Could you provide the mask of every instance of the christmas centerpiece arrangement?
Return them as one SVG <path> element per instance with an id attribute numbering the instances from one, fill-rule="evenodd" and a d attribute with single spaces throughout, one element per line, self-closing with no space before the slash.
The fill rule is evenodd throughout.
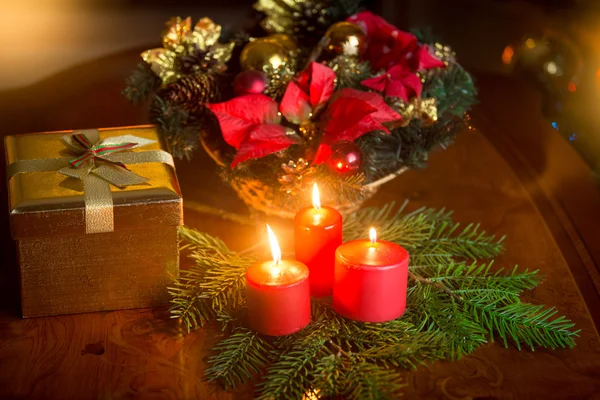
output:
<path id="1" fill-rule="evenodd" d="M 365 208 L 342 217 L 335 208 L 321 206 L 316 193 L 313 206 L 298 211 L 294 220 L 295 256 L 282 254 L 273 231 L 267 226 L 273 260 L 259 253 L 233 251 L 220 239 L 185 227 L 180 231 L 195 264 L 188 270 L 184 269 L 172 289 L 172 316 L 182 322 L 187 331 L 210 324 L 220 324 L 223 334 L 206 363 L 205 378 L 230 391 L 252 380 L 258 399 L 397 399 L 407 384 L 402 372 L 436 360 L 455 360 L 496 339 L 507 347 L 511 344 L 520 349 L 573 347 L 579 331 L 573 329 L 574 324 L 553 308 L 522 302 L 521 295 L 537 286 L 542 281 L 537 271 L 504 270 L 493 265 L 493 258 L 501 253 L 503 240 L 489 236 L 476 225 L 459 228 L 449 212 L 421 209 L 408 214 L 391 204 L 379 208 Z"/>
<path id="2" fill-rule="evenodd" d="M 201 145 L 222 168 L 222 175 L 252 209 L 289 218 L 307 200 L 306 196 L 315 181 L 320 183 L 324 200 L 335 205 L 343 213 L 353 211 L 382 184 L 409 168 L 425 165 L 430 150 L 448 145 L 457 131 L 465 126 L 466 114 L 475 99 L 475 89 L 471 78 L 457 62 L 451 49 L 430 39 L 425 33 L 413 34 L 399 30 L 379 16 L 360 10 L 360 1 L 259 0 L 254 7 L 266 15 L 261 24 L 264 32 L 251 35 L 244 32 L 228 35 L 221 32 L 221 27 L 206 17 L 193 24 L 191 19 L 172 18 L 162 35 L 162 46 L 142 53 L 144 63 L 129 77 L 125 95 L 134 102 L 151 99 L 150 120 L 160 128 L 175 156 L 188 157 Z"/>

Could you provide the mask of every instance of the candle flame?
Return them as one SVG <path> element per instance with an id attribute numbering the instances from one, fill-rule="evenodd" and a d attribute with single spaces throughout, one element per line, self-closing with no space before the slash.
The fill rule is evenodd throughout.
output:
<path id="1" fill-rule="evenodd" d="M 312 199 L 313 207 L 318 210 L 320 210 L 321 206 L 320 199 L 319 191 L 318 187 L 316 183 L 314 183 L 312 195 Z"/>
<path id="2" fill-rule="evenodd" d="M 371 243 L 375 243 L 377 240 L 377 236 L 375 228 L 370 228 L 369 233 L 369 238 L 371 242 Z"/>
<path id="3" fill-rule="evenodd" d="M 272 254 L 275 266 L 279 264 L 281 260 L 281 252 L 279 244 L 275 235 L 270 226 L 267 223 L 267 230 Z M 278 268 L 277 271 L 273 271 L 275 275 L 278 275 Z"/>

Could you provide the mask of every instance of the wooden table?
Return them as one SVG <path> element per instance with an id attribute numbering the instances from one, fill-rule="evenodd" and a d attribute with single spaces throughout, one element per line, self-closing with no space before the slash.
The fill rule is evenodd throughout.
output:
<path id="1" fill-rule="evenodd" d="M 410 199 L 412 209 L 423 205 L 453 209 L 458 222 L 479 221 L 488 232 L 507 236 L 507 252 L 498 260 L 498 264 L 541 270 L 548 279 L 530 295 L 529 301 L 554 305 L 583 330 L 573 350 L 522 352 L 491 343 L 458 362 L 439 362 L 406 374 L 408 398 L 493 399 L 600 399 L 600 343 L 596 327 L 600 320 L 599 274 L 600 244 L 600 189 L 594 186 L 587 167 L 539 114 L 537 93 L 524 84 L 504 78 L 480 76 L 481 102 L 473 114 L 474 131 L 461 134 L 453 148 L 432 155 L 428 169 L 408 172 L 387 185 L 369 202 L 375 205 L 394 200 Z M 205 359 L 218 334 L 212 327 L 184 336 L 165 309 L 134 310 L 29 319 L 20 319 L 17 271 L 6 213 L 2 213 L 2 258 L 0 288 L 0 398 L 26 399 L 252 398 L 251 392 L 226 393 L 202 381 Z M 135 51 L 106 58 L 72 69 L 32 87 L 0 94 L 0 127 L 2 134 L 80 128 L 132 125 L 146 122 L 144 111 L 127 104 L 119 94 L 125 76 L 137 61 Z M 243 213 L 243 206 L 231 190 L 219 182 L 214 164 L 200 153 L 192 162 L 179 162 L 177 168 L 185 200 L 195 200 Z M 242 228 L 185 208 L 185 224 L 221 236 L 234 247 L 242 248 L 253 242 L 252 228 Z"/>

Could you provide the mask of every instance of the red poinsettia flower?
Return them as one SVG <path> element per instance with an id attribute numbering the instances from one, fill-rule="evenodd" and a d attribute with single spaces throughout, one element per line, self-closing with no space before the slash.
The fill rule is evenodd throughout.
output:
<path id="1" fill-rule="evenodd" d="M 323 128 L 323 138 L 312 163 L 319 164 L 325 162 L 331 153 L 330 145 L 341 140 L 353 141 L 365 134 L 372 131 L 381 131 L 389 133 L 388 128 L 383 124 L 400 119 L 400 115 L 390 108 L 379 94 L 371 92 L 365 92 L 348 88 L 337 91 L 334 98 L 322 115 L 320 122 Z"/>
<path id="2" fill-rule="evenodd" d="M 398 64 L 408 66 L 414 71 L 444 66 L 443 62 L 434 57 L 428 50 L 427 46 L 420 46 L 416 37 L 409 33 L 401 31 L 380 17 L 370 12 L 366 11 L 355 14 L 347 19 L 352 22 L 360 26 L 365 33 L 367 40 L 367 46 L 364 56 L 375 70 L 386 69 Z"/>
<path id="3" fill-rule="evenodd" d="M 422 45 L 417 48 L 414 58 L 413 65 L 416 65 L 416 70 L 425 70 L 435 68 L 441 68 L 445 67 L 445 63 L 433 55 L 430 51 L 429 46 L 425 45 Z"/>
<path id="4" fill-rule="evenodd" d="M 260 94 L 250 94 L 238 97 L 226 102 L 206 105 L 218 118 L 223 136 L 226 142 L 238 150 L 230 167 L 234 168 L 239 163 L 252 158 L 259 158 L 285 149 L 296 142 L 287 134 L 287 129 L 280 124 L 281 118 L 278 112 L 278 104 L 268 96 Z"/>
<path id="5" fill-rule="evenodd" d="M 329 100 L 334 90 L 336 74 L 332 69 L 322 64 L 311 62 L 309 66 L 293 81 L 288 84 L 280 105 L 280 110 L 287 120 L 293 123 L 298 124 L 309 119 L 311 113 L 315 111 Z"/>
<path id="6" fill-rule="evenodd" d="M 390 68 L 383 74 L 362 81 L 361 84 L 376 91 L 384 93 L 385 97 L 398 97 L 408 102 L 410 98 L 417 96 L 419 98 L 422 88 L 422 83 L 419 77 L 405 66 L 397 65 Z"/>

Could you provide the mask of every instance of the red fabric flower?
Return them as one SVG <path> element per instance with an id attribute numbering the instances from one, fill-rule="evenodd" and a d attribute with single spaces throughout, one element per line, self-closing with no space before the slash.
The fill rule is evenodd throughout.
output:
<path id="1" fill-rule="evenodd" d="M 425 70 L 435 68 L 441 68 L 445 67 L 444 62 L 439 59 L 432 54 L 429 49 L 429 46 L 425 45 L 422 45 L 417 48 L 414 58 L 414 62 L 413 65 L 416 65 L 416 70 Z"/>
<path id="2" fill-rule="evenodd" d="M 348 18 L 348 22 L 353 22 L 361 27 L 365 33 L 367 40 L 367 46 L 364 56 L 370 63 L 374 70 L 387 69 L 398 64 L 408 66 L 414 71 L 445 66 L 442 62 L 429 53 L 427 46 L 420 46 L 415 36 L 409 33 L 401 31 L 380 17 L 369 12 L 365 11 L 356 14 Z"/>
<path id="3" fill-rule="evenodd" d="M 386 73 L 365 80 L 361 82 L 364 86 L 379 92 L 383 92 L 386 97 L 398 97 L 408 102 L 410 98 L 417 96 L 419 98 L 422 88 L 422 83 L 419 77 L 405 66 L 397 65 L 388 69 Z"/>
<path id="4" fill-rule="evenodd" d="M 362 28 L 365 33 L 367 41 L 367 47 L 363 57 L 369 61 L 374 70 L 385 69 L 402 62 L 412 50 L 416 48 L 417 44 L 417 38 L 413 35 L 409 33 L 401 31 L 380 17 L 368 11 L 364 11 L 356 14 L 348 18 L 348 21 L 356 24 Z"/>
<path id="5" fill-rule="evenodd" d="M 270 97 L 260 94 L 251 94 L 237 97 L 227 102 L 206 105 L 218 118 L 223 136 L 226 142 L 238 150 L 231 165 L 232 169 L 238 164 L 251 158 L 259 158 L 285 149 L 295 142 L 287 133 L 287 129 L 280 124 L 281 119 L 278 110 L 278 104 Z"/>
<path id="6" fill-rule="evenodd" d="M 379 94 L 347 88 L 338 91 L 332 101 L 324 112 L 320 121 L 323 128 L 323 138 L 312 163 L 319 164 L 325 162 L 331 153 L 330 144 L 342 140 L 352 141 L 369 132 L 377 130 L 390 133 L 384 124 L 401 118 L 399 114 L 390 108 Z"/>
<path id="7" fill-rule="evenodd" d="M 300 74 L 296 80 L 289 83 L 282 99 L 280 106 L 280 110 L 287 120 L 293 123 L 298 124 L 308 119 L 311 112 L 316 111 L 319 107 L 324 106 L 331 96 L 334 90 L 336 74 L 332 69 L 319 63 L 311 62 L 309 66 Z"/>
<path id="8" fill-rule="evenodd" d="M 381 123 L 386 123 L 401 119 L 401 116 L 386 104 L 383 98 L 379 94 L 371 92 L 366 92 L 349 88 L 336 91 L 336 99 L 340 97 L 346 97 L 364 101 L 376 109 L 372 116 L 375 120 Z"/>

